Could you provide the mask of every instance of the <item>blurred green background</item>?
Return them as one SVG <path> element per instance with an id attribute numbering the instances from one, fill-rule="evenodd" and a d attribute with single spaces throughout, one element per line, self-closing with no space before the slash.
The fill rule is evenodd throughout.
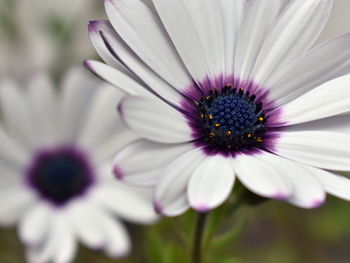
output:
<path id="1" fill-rule="evenodd" d="M 328 198 L 328 202 L 322 208 L 311 210 L 303 210 L 278 201 L 269 201 L 257 206 L 247 206 L 240 208 L 232 219 L 221 221 L 220 226 L 228 225 L 233 233 L 232 238 L 225 241 L 219 234 L 209 247 L 205 246 L 204 253 L 205 262 L 240 263 L 323 263 L 348 263 L 350 258 L 350 207 L 348 203 L 334 198 Z M 81 248 L 75 262 L 82 263 L 110 263 L 114 262 L 127 263 L 135 262 L 156 263 L 172 263 L 187 262 L 192 233 L 192 227 L 195 219 L 192 211 L 178 218 L 167 218 L 152 227 L 129 226 L 133 237 L 134 251 L 129 257 L 122 260 L 110 260 L 101 253 Z M 0 230 L 0 263 L 20 263 L 25 262 L 23 249 L 15 234 L 15 230 Z M 224 244 L 219 249 L 218 244 Z"/>
<path id="2" fill-rule="evenodd" d="M 206 262 L 233 263 L 282 263 L 350 263 L 350 204 L 328 196 L 328 201 L 323 207 L 313 210 L 303 210 L 278 201 L 269 201 L 254 207 L 248 206 L 240 208 L 233 218 L 221 221 L 220 227 L 227 226 L 230 230 L 230 234 L 218 237 L 204 250 Z M 88 39 L 86 25 L 89 20 L 104 19 L 103 0 L 64 0 L 60 1 L 48 0 L 0 0 L 0 76 L 9 76 L 21 79 L 36 70 L 47 70 L 58 79 L 66 67 L 74 63 L 80 63 L 84 59 L 97 57 Z M 178 263 L 187 261 L 194 220 L 194 213 L 190 212 L 180 218 L 165 218 L 153 227 L 144 227 L 129 225 L 133 238 L 134 251 L 127 259 L 117 261 L 109 259 L 101 253 L 81 248 L 75 262 L 82 263 L 138 262 L 143 263 Z M 330 20 L 319 42 L 350 31 L 350 20 L 349 16 L 350 0 L 335 0 L 335 6 Z M 24 250 L 17 238 L 15 229 L 0 229 L 0 263 L 24 263 Z M 218 248 L 219 243 L 223 246 Z"/>

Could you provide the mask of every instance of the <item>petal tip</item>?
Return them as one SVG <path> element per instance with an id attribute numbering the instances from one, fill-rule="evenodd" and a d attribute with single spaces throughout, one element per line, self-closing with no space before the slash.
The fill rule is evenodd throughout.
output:
<path id="1" fill-rule="evenodd" d="M 124 115 L 123 108 L 122 107 L 122 103 L 121 102 L 117 105 L 117 109 L 116 109 L 119 114 L 119 115 L 123 117 Z"/>
<path id="2" fill-rule="evenodd" d="M 88 29 L 89 33 L 97 33 L 98 31 L 98 26 L 97 28 L 98 24 L 98 20 L 93 20 L 95 21 L 89 21 L 88 25 Z"/>
<path id="3" fill-rule="evenodd" d="M 87 60 L 83 61 L 83 64 L 87 69 L 92 70 L 93 70 L 92 64 L 90 60 Z"/>
<path id="4" fill-rule="evenodd" d="M 115 165 L 113 167 L 113 173 L 118 180 L 122 180 L 124 179 L 124 175 L 121 168 L 119 166 Z"/>
<path id="5" fill-rule="evenodd" d="M 199 212 L 204 213 L 208 212 L 213 209 L 206 204 L 196 204 L 198 205 L 194 205 L 193 208 L 194 209 Z"/>
<path id="6" fill-rule="evenodd" d="M 290 196 L 291 195 L 286 193 L 279 191 L 281 192 L 278 192 L 275 194 L 271 196 L 271 198 L 283 201 L 288 199 Z"/>
<path id="7" fill-rule="evenodd" d="M 111 258 L 118 259 L 122 259 L 128 256 L 130 252 L 130 249 L 128 248 L 124 248 L 126 249 L 121 249 L 113 251 L 109 251 L 108 254 Z"/>
<path id="8" fill-rule="evenodd" d="M 164 215 L 163 207 L 162 206 L 159 201 L 154 201 L 153 205 L 154 207 L 155 212 L 159 215 Z"/>
<path id="9" fill-rule="evenodd" d="M 325 200 L 323 199 L 317 199 L 313 201 L 310 207 L 311 208 L 317 208 L 321 206 L 325 203 Z"/>

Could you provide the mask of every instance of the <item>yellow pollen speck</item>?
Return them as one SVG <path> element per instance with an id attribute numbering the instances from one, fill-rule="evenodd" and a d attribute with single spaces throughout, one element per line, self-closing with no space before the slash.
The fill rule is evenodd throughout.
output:
<path id="1" fill-rule="evenodd" d="M 251 136 L 253 135 L 249 133 L 247 136 L 249 138 L 253 137 Z"/>
<path id="2" fill-rule="evenodd" d="M 232 132 L 231 131 L 227 131 L 226 134 L 228 136 L 232 134 Z"/>
<path id="3" fill-rule="evenodd" d="M 216 127 L 220 127 L 220 123 L 216 123 L 215 126 Z"/>
<path id="4" fill-rule="evenodd" d="M 209 137 L 211 138 L 215 136 L 215 133 L 211 132 L 210 134 L 209 132 Z"/>
<path id="5" fill-rule="evenodd" d="M 264 119 L 265 118 L 261 117 L 260 116 L 259 121 L 263 121 Z"/>
<path id="6" fill-rule="evenodd" d="M 212 115 L 208 115 L 209 120 L 210 119 L 213 119 L 213 116 Z"/>
<path id="7" fill-rule="evenodd" d="M 212 96 L 207 96 L 206 98 L 208 101 L 211 97 Z"/>
<path id="8" fill-rule="evenodd" d="M 260 137 L 259 137 L 255 140 L 258 142 L 262 142 L 264 140 Z"/>

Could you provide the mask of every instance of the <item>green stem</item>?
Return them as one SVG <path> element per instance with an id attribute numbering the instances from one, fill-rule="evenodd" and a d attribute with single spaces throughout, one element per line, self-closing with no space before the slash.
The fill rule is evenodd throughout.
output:
<path id="1" fill-rule="evenodd" d="M 202 242 L 205 230 L 205 228 L 207 220 L 207 213 L 199 213 L 198 211 L 197 216 L 196 223 L 193 241 L 192 260 L 192 263 L 202 263 Z"/>

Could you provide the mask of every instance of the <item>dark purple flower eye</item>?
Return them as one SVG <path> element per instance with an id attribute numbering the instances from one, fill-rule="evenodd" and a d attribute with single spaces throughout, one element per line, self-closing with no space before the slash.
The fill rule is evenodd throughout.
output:
<path id="1" fill-rule="evenodd" d="M 263 103 L 258 101 L 256 96 L 237 87 L 233 87 L 232 84 L 226 84 L 225 86 L 216 88 L 203 96 L 195 103 L 197 107 L 191 107 L 189 117 L 189 122 L 193 129 L 193 135 L 198 146 L 202 146 L 205 151 L 210 154 L 214 154 L 221 153 L 225 155 L 234 155 L 239 152 L 245 151 L 246 152 L 264 148 L 263 144 L 268 126 L 265 127 L 268 120 Z"/>
<path id="2" fill-rule="evenodd" d="M 95 180 L 95 172 L 85 153 L 73 147 L 64 147 L 56 149 L 48 150 L 39 152 L 35 157 L 30 167 L 27 172 L 27 180 L 30 186 L 33 187 L 38 194 L 52 203 L 59 206 L 64 205 L 70 200 L 83 194 L 91 187 Z"/>

